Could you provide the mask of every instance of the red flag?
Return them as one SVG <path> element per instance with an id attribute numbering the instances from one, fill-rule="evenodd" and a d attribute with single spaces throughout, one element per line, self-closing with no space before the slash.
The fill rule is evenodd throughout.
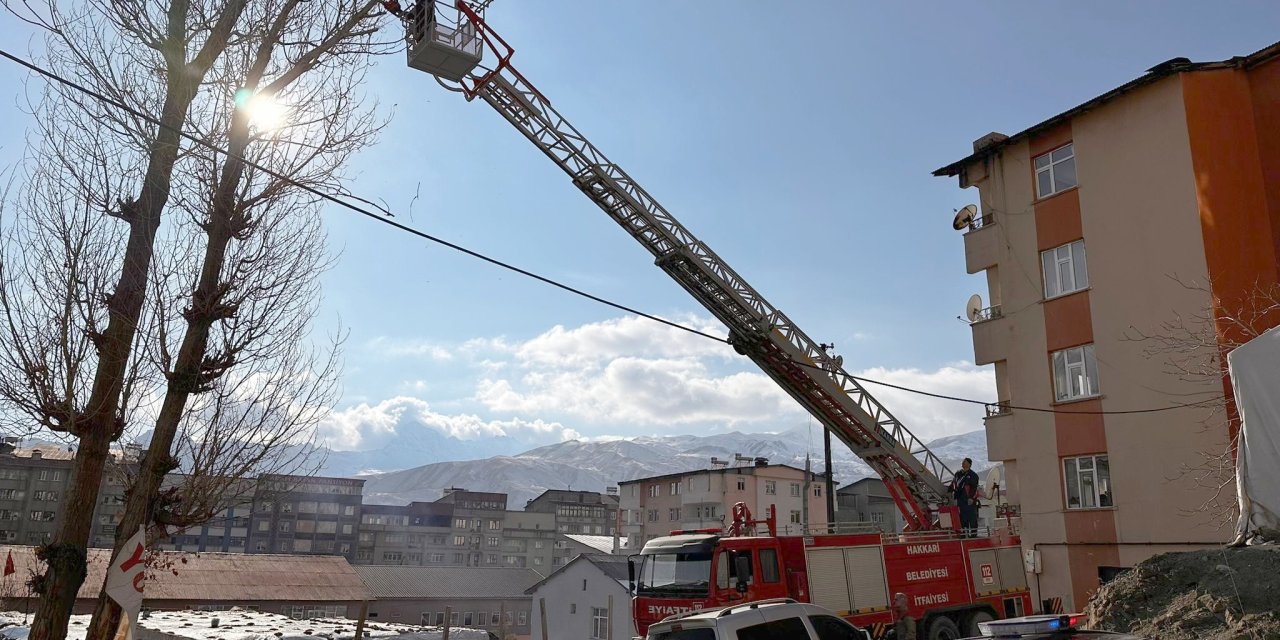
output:
<path id="1" fill-rule="evenodd" d="M 5 576 L 16 573 L 16 570 L 12 554 L 12 551 L 9 551 L 7 557 L 4 567 L 3 574 Z"/>

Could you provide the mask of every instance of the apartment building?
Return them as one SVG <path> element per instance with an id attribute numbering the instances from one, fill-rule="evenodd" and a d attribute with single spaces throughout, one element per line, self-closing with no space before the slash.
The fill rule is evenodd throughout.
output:
<path id="1" fill-rule="evenodd" d="M 511 567 L 530 568 L 544 575 L 567 562 L 567 550 L 562 543 L 564 535 L 558 533 L 557 521 L 558 517 L 555 513 L 508 511 L 504 515 L 501 545 L 501 555 L 502 565 Z"/>
<path id="2" fill-rule="evenodd" d="M 454 510 L 452 504 L 442 503 L 413 502 L 405 506 L 379 505 L 364 505 L 362 509 L 356 558 L 357 563 L 419 566 L 464 564 L 462 553 L 454 543 L 452 524 Z"/>
<path id="3" fill-rule="evenodd" d="M 1210 345 L 1199 352 L 1204 362 L 1219 354 L 1211 341 L 1234 342 L 1241 337 L 1226 319 L 1245 313 L 1257 289 L 1276 290 L 1280 236 L 1280 43 L 1252 54 L 1218 62 L 1194 63 L 1182 57 L 1162 63 L 1134 80 L 1013 135 L 989 134 L 975 142 L 973 153 L 934 172 L 979 190 L 977 215 L 956 217 L 963 236 L 967 272 L 985 274 L 988 303 L 971 315 L 975 361 L 994 366 L 998 399 L 985 421 L 990 459 L 1005 463 L 1007 499 L 1021 509 L 1022 540 L 1036 578 L 1030 581 L 1041 599 L 1061 598 L 1067 610 L 1080 610 L 1101 579 L 1157 553 L 1220 544 L 1230 535 L 1196 510 L 1213 492 L 1183 470 L 1203 464 L 1204 454 L 1225 452 L 1230 428 L 1222 414 L 1194 406 L 1141 414 L 1130 412 L 1184 405 L 1231 393 L 1220 375 L 1177 376 L 1178 355 L 1156 349 L 1142 335 L 1167 335 L 1168 325 L 1211 311 Z"/>
<path id="4" fill-rule="evenodd" d="M 62 503 L 71 484 L 74 456 L 74 451 L 67 446 L 48 444 L 19 448 L 17 439 L 6 439 L 0 446 L 0 542 L 11 544 L 40 545 L 50 541 L 59 523 Z M 124 490 L 123 476 L 118 457 L 108 468 L 94 513 L 91 542 L 92 546 L 111 546 L 114 541 L 115 530 L 123 504 Z"/>
<path id="5" fill-rule="evenodd" d="M 839 531 L 852 531 L 867 528 L 885 531 L 899 531 L 903 529 L 905 521 L 882 479 L 878 478 L 863 478 L 836 490 L 836 521 Z"/>
<path id="6" fill-rule="evenodd" d="M 227 491 L 221 497 L 222 510 L 206 523 L 180 531 L 175 531 L 167 538 L 157 542 L 156 547 L 164 550 L 210 552 L 244 553 L 248 547 L 253 504 L 258 482 L 253 478 L 234 480 L 228 483 Z M 185 476 L 172 474 L 166 477 L 162 486 L 171 486 L 185 481 Z M 109 540 L 103 546 L 113 546 Z"/>
<path id="7" fill-rule="evenodd" d="M 550 513 L 555 515 L 558 531 L 569 534 L 612 535 L 616 526 L 618 499 L 615 488 L 610 488 L 614 493 L 601 494 L 597 492 L 552 489 L 527 502 L 524 511 L 529 512 Z"/>
<path id="8" fill-rule="evenodd" d="M 452 530 L 455 553 L 462 555 L 461 565 L 474 567 L 488 567 L 503 566 L 500 551 L 502 541 L 503 519 L 506 513 L 507 494 L 469 491 L 461 488 L 452 487 L 444 490 L 444 495 L 437 502 L 453 505 L 453 525 Z"/>
<path id="9" fill-rule="evenodd" d="M 257 479 L 246 552 L 253 553 L 342 555 L 351 563 L 356 561 L 356 545 L 361 516 L 363 479 L 294 476 L 288 475 L 263 475 Z"/>
<path id="10" fill-rule="evenodd" d="M 739 502 L 744 503 L 757 518 L 764 518 L 770 505 L 776 508 L 779 532 L 799 533 L 807 528 L 825 527 L 827 523 L 823 479 L 819 474 L 809 473 L 809 488 L 805 491 L 806 471 L 789 465 L 771 464 L 762 458 L 750 466 L 719 467 L 619 482 L 620 504 L 624 533 L 629 548 L 640 549 L 645 541 L 668 534 L 672 530 L 722 527 L 732 520 L 732 507 Z M 808 523 L 804 521 L 807 503 Z"/>

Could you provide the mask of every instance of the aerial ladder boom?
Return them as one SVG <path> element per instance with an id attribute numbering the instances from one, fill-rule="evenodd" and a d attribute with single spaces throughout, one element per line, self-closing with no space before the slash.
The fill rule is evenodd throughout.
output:
<path id="1" fill-rule="evenodd" d="M 656 263 L 730 330 L 728 340 L 739 354 L 746 355 L 823 425 L 880 475 L 911 531 L 937 528 L 936 507 L 950 503 L 950 494 L 942 479 L 952 475 L 942 461 L 933 453 L 816 342 L 811 339 L 669 213 L 623 169 L 609 159 L 551 105 L 550 101 L 510 63 L 514 50 L 485 23 L 482 13 L 488 2 L 458 2 L 452 10 L 442 7 L 426 37 L 409 35 L 409 66 L 434 74 L 442 85 L 487 102 L 566 173 L 576 186 L 653 255 Z M 482 46 L 492 58 L 491 67 L 441 54 L 442 45 L 477 52 Z M 458 34 L 471 34 L 474 39 L 459 46 Z M 432 33 L 448 33 L 448 41 L 432 38 Z M 472 65 L 464 71 L 458 65 Z"/>

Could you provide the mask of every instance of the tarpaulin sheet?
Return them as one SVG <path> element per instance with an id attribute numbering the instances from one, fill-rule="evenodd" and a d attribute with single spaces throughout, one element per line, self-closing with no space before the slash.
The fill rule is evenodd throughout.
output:
<path id="1" fill-rule="evenodd" d="M 1228 366 L 1236 403 L 1241 419 L 1236 468 L 1237 489 L 1240 512 L 1237 528 L 1237 541 L 1241 541 L 1260 528 L 1280 529 L 1280 327 L 1276 327 L 1228 353 Z"/>

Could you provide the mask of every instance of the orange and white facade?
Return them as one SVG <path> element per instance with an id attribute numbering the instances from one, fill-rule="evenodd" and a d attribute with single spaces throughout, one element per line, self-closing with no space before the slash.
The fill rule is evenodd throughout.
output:
<path id="1" fill-rule="evenodd" d="M 1183 471 L 1202 463 L 1204 454 L 1224 451 L 1229 441 L 1225 419 L 1198 407 L 1143 413 L 1124 413 L 1200 401 L 1231 392 L 1220 380 L 1192 380 L 1173 374 L 1169 355 L 1153 354 L 1137 333 L 1158 334 L 1162 324 L 1212 309 L 1218 318 L 1243 307 L 1256 287 L 1276 287 L 1280 266 L 1280 43 L 1251 55 L 1208 64 L 1172 59 L 1129 83 L 1013 136 L 989 135 L 975 143 L 975 153 L 935 172 L 979 190 L 979 215 L 964 234 L 967 272 L 986 274 L 988 307 L 972 325 L 976 363 L 994 365 L 1000 403 L 985 421 L 990 459 L 1006 464 L 1008 500 L 1020 508 L 1022 541 L 1035 600 L 1059 599 L 1065 610 L 1081 610 L 1103 577 L 1157 553 L 1210 546 L 1229 540 L 1231 531 L 1192 511 L 1213 493 Z M 1219 338 L 1231 337 L 1228 325 L 1218 322 Z"/>

